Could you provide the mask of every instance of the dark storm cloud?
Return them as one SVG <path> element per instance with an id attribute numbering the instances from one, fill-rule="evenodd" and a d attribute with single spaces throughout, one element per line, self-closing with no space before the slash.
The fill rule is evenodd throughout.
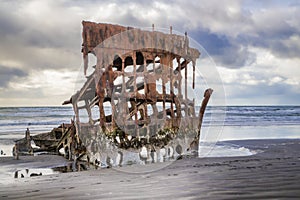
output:
<path id="1" fill-rule="evenodd" d="M 216 15 L 204 15 L 208 11 L 198 9 L 202 20 L 197 27 L 188 33 L 201 44 L 205 48 L 215 61 L 219 65 L 229 68 L 234 68 L 241 67 L 252 64 L 256 59 L 256 55 L 248 50 L 251 46 L 268 50 L 277 57 L 285 59 L 292 58 L 298 58 L 300 54 L 300 20 L 300 5 L 296 4 L 292 1 L 284 3 L 280 1 L 269 1 L 256 4 L 251 1 L 244 1 L 241 8 L 243 12 L 234 18 L 228 18 L 227 5 L 222 8 L 217 3 L 212 6 L 218 11 Z"/>
<path id="2" fill-rule="evenodd" d="M 6 16 L 8 15 L 5 15 L 2 11 L 0 14 L 0 32 L 1 36 L 5 36 L 9 34 L 15 33 L 23 29 L 22 28 L 19 24 L 17 24 L 13 21 Z"/>
<path id="3" fill-rule="evenodd" d="M 228 37 L 229 36 L 213 33 L 208 32 L 210 31 L 199 30 L 197 31 L 192 31 L 190 34 L 192 38 L 196 40 L 199 44 L 203 46 L 210 56 L 213 58 L 217 65 L 221 65 L 225 67 L 232 68 L 237 68 L 245 66 L 250 64 L 255 61 L 255 55 L 247 50 L 243 43 L 239 43 L 238 41 Z"/>
<path id="4" fill-rule="evenodd" d="M 300 41 L 293 41 L 292 38 L 300 36 L 300 24 L 290 23 L 288 22 L 297 18 L 300 18 L 300 13 L 297 17 L 293 14 L 290 16 L 295 16 L 291 19 L 289 15 L 283 15 L 278 14 L 277 18 L 272 22 L 268 21 L 271 19 L 266 20 L 266 25 L 263 27 L 258 27 L 255 24 L 254 26 L 252 34 L 242 33 L 244 34 L 239 35 L 238 39 L 239 44 L 252 45 L 257 47 L 269 49 L 273 54 L 282 58 L 292 58 L 299 57 L 300 53 Z M 294 9 L 296 9 L 300 12 L 300 6 Z"/>
<path id="5" fill-rule="evenodd" d="M 24 71 L 20 69 L 16 68 L 1 66 L 0 67 L 0 88 L 3 88 L 7 86 L 13 79 L 18 78 L 26 77 L 28 75 L 27 72 Z"/>
<path id="6" fill-rule="evenodd" d="M 23 30 L 24 26 L 15 15 L 11 15 L 13 11 L 9 10 L 13 7 L 7 2 L 3 2 L 3 4 L 1 4 L 0 11 L 0 31 L 1 39 L 5 39 L 4 37 L 8 35 L 14 34 L 19 32 Z"/>
<path id="7" fill-rule="evenodd" d="M 224 51 L 224 50 L 231 47 L 232 45 L 229 40 L 225 35 L 218 35 L 214 33 L 210 33 L 209 31 L 201 30 L 197 30 L 199 31 L 194 31 L 189 33 L 190 36 L 195 39 L 211 54 L 214 55 L 219 55 L 225 52 Z"/>
<path id="8" fill-rule="evenodd" d="M 68 40 L 74 41 L 71 39 L 74 37 L 69 37 L 66 35 L 61 35 L 58 37 L 53 37 L 54 34 L 48 33 L 44 33 L 39 30 L 27 30 L 25 34 L 24 32 L 23 35 L 25 45 L 26 45 L 39 48 L 63 48 L 70 47 L 70 43 L 72 43 Z"/>

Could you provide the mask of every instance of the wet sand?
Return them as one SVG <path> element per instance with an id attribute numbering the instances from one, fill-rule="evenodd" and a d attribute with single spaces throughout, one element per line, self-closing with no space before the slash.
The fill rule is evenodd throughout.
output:
<path id="1" fill-rule="evenodd" d="M 46 175 L 24 178 L 13 178 L 13 174 L 8 178 L 0 180 L 0 199 L 264 199 L 262 198 L 280 199 L 291 198 L 300 199 L 300 139 L 285 139 L 283 140 L 260 140 L 228 141 L 229 143 L 241 145 L 248 148 L 260 152 L 254 155 L 242 157 L 201 158 L 193 157 L 186 157 L 171 163 L 166 167 L 150 173 L 127 173 L 119 170 L 134 172 L 141 168 L 146 169 L 154 168 L 160 165 L 164 166 L 164 163 L 149 164 L 144 166 L 139 165 L 125 166 L 120 168 L 102 169 L 91 169 L 86 171 Z M 26 157 L 21 157 L 19 161 L 9 157 L 5 158 L 0 158 L 0 165 L 1 171 L 8 174 L 15 169 L 30 167 L 35 167 L 40 168 L 57 166 L 64 162 L 67 163 L 62 157 L 47 155 L 48 156 Z"/>

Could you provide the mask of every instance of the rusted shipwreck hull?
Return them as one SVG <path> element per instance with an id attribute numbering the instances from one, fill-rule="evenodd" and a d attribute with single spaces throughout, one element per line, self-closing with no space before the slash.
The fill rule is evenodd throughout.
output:
<path id="1" fill-rule="evenodd" d="M 160 161 L 197 151 L 202 121 L 205 109 L 213 89 L 207 89 L 204 94 L 204 98 L 199 113 L 196 113 L 195 99 L 189 98 L 189 91 L 195 90 L 195 75 L 196 61 L 201 54 L 197 49 L 189 47 L 189 40 L 186 33 L 184 36 L 173 34 L 170 27 L 170 33 L 164 33 L 153 30 L 143 30 L 117 25 L 97 23 L 82 21 L 83 29 L 82 35 L 83 39 L 82 49 L 84 64 L 84 75 L 86 75 L 86 81 L 80 90 L 62 104 L 72 104 L 75 115 L 75 120 L 69 131 L 63 132 L 60 139 L 55 144 L 57 151 L 64 149 L 69 159 L 77 159 L 85 155 L 90 162 L 107 165 L 117 165 L 129 162 Z M 95 66 L 89 66 L 89 59 L 93 55 L 96 59 Z M 88 67 L 93 67 L 94 71 L 87 76 Z"/>
<path id="2" fill-rule="evenodd" d="M 145 159 L 151 159 L 150 153 L 155 152 L 158 159 L 177 156 L 198 149 L 201 125 L 206 105 L 213 89 L 206 90 L 199 114 L 197 115 L 195 108 L 195 99 L 188 98 L 188 90 L 195 89 L 195 73 L 196 61 L 201 54 L 197 49 L 189 47 L 189 40 L 186 33 L 183 37 L 172 33 L 172 27 L 169 33 L 164 33 L 154 30 L 154 25 L 150 31 L 117 25 L 97 23 L 83 21 L 83 30 L 82 35 L 83 39 L 82 50 L 84 62 L 84 72 L 85 76 L 89 65 L 89 56 L 95 56 L 96 60 L 93 73 L 86 76 L 86 81 L 82 88 L 63 104 L 72 103 L 75 114 L 75 125 L 77 142 L 82 142 L 87 149 L 91 161 L 98 162 L 110 162 L 114 164 L 118 164 L 116 160 L 120 154 L 133 158 L 132 154 L 141 156 L 141 151 L 145 152 Z M 188 86 L 188 77 L 192 77 L 192 83 Z"/>
<path id="3" fill-rule="evenodd" d="M 34 153 L 41 152 L 46 152 L 59 153 L 59 152 L 64 145 L 63 145 L 66 140 L 67 137 L 71 139 L 74 134 L 75 136 L 75 127 L 73 122 L 70 124 L 62 124 L 56 128 L 54 128 L 49 132 L 42 133 L 31 136 L 29 129 L 27 129 L 25 133 L 25 137 L 21 139 L 15 141 L 15 146 L 13 150 L 14 154 L 18 153 L 20 155 L 33 155 Z M 70 156 L 66 154 L 66 158 Z"/>

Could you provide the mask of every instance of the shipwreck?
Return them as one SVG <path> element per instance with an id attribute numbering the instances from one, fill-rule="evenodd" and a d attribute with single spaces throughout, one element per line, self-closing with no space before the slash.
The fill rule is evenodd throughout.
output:
<path id="1" fill-rule="evenodd" d="M 86 80 L 81 89 L 71 96 L 69 100 L 64 101 L 63 105 L 69 104 L 73 106 L 75 117 L 71 124 L 64 124 L 50 132 L 54 139 L 47 147 L 52 150 L 58 152 L 64 151 L 64 155 L 69 159 L 75 159 L 84 158 L 94 164 L 119 165 L 129 162 L 152 162 L 165 160 L 194 152 L 198 150 L 202 121 L 206 106 L 212 93 L 212 89 L 204 90 L 204 97 L 201 105 L 195 105 L 195 99 L 190 98 L 187 91 L 195 89 L 196 81 L 195 73 L 196 61 L 200 56 L 200 52 L 196 49 L 189 46 L 189 39 L 186 33 L 182 35 L 173 34 L 171 26 L 168 34 L 155 30 L 153 25 L 151 30 L 144 30 L 116 25 L 83 21 L 82 42 L 82 50 Z M 32 136 L 31 140 L 37 140 L 36 144 L 44 145 L 40 136 Z M 89 66 L 89 56 L 94 56 L 97 63 L 93 66 Z M 196 106 L 201 106 L 200 111 L 196 114 Z M 191 85 L 188 85 L 188 77 L 192 77 Z M 87 70 L 93 68 L 93 72 L 87 75 Z"/>

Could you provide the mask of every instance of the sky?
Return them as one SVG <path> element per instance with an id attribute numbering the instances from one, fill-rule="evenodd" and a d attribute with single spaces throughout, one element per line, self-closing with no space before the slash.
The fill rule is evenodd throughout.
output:
<path id="1" fill-rule="evenodd" d="M 81 36 L 82 27 L 81 20 L 124 25 L 141 28 L 150 27 L 153 23 L 156 27 L 167 28 L 172 25 L 173 29 L 182 32 L 187 31 L 189 36 L 203 47 L 213 61 L 222 81 L 221 85 L 225 93 L 227 105 L 300 105 L 300 1 L 245 0 L 247 1 L 236 0 L 222 1 L 217 0 L 199 1 L 172 0 L 148 1 L 105 0 L 101 1 L 88 0 L 84 1 L 58 0 L 35 0 L 21 1 L 1 0 L 0 5 L 0 106 L 58 106 L 81 87 L 77 83 L 79 74 L 83 74 L 83 66 L 81 50 L 82 41 Z"/>

